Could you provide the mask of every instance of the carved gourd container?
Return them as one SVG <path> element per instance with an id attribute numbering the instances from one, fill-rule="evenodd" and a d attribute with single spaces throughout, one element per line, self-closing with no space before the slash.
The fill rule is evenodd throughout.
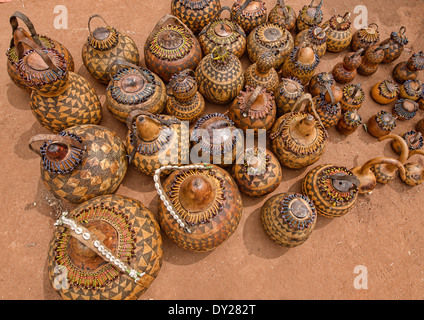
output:
<path id="1" fill-rule="evenodd" d="M 241 192 L 251 197 L 260 197 L 268 194 L 274 191 L 280 184 L 282 180 L 282 169 L 278 160 L 269 149 L 259 148 L 247 148 L 244 153 L 244 158 L 243 162 L 234 164 L 231 169 L 231 174 Z"/>
<path id="2" fill-rule="evenodd" d="M 397 126 L 396 121 L 396 117 L 390 113 L 382 110 L 376 114 L 370 117 L 367 122 L 367 132 L 373 136 L 378 138 L 390 133 Z"/>
<path id="3" fill-rule="evenodd" d="M 308 93 L 301 97 L 290 113 L 285 114 L 276 120 L 270 132 L 272 150 L 275 155 L 283 166 L 294 169 L 306 167 L 319 160 L 325 149 L 325 143 L 328 134 L 315 111 L 313 113 L 314 115 L 299 110 L 299 106 L 306 101 L 313 105 L 312 97 Z"/>
<path id="4" fill-rule="evenodd" d="M 314 107 L 321 121 L 325 128 L 328 128 L 336 125 L 338 121 L 342 114 L 341 109 L 339 102 L 340 99 L 336 99 L 328 93 L 332 90 L 323 93 L 313 98 Z M 304 109 L 309 113 L 312 113 L 311 104 Z"/>
<path id="5" fill-rule="evenodd" d="M 294 39 L 290 32 L 279 25 L 268 22 L 260 25 L 253 30 L 247 37 L 247 54 L 251 63 L 255 63 L 263 51 L 278 50 L 278 55 L 273 66 L 277 70 L 287 58 L 294 47 Z"/>
<path id="6" fill-rule="evenodd" d="M 153 176 L 156 170 L 165 165 L 172 164 L 177 165 L 181 163 L 183 155 L 178 141 L 185 141 L 189 139 L 188 133 L 188 128 L 182 128 L 180 120 L 168 115 L 161 115 L 152 114 L 136 109 L 129 114 L 127 121 L 128 132 L 126 138 L 126 145 L 130 163 L 132 163 L 137 170 L 149 176 Z"/>
<path id="7" fill-rule="evenodd" d="M 315 205 L 306 195 L 298 193 L 282 193 L 271 196 L 263 205 L 261 211 L 261 221 L 264 229 L 272 241 L 284 247 L 295 247 L 300 245 L 307 241 L 315 228 L 317 219 L 317 211 Z"/>
<path id="8" fill-rule="evenodd" d="M 246 51 L 247 36 L 241 27 L 233 20 L 232 15 L 229 19 L 221 17 L 221 14 L 225 9 L 231 13 L 231 9 L 225 6 L 221 8 L 216 18 L 211 22 L 205 26 L 199 34 L 198 39 L 204 55 L 207 55 L 211 53 L 216 46 L 224 46 L 239 59 Z"/>
<path id="9" fill-rule="evenodd" d="M 409 80 L 405 81 L 402 85 L 399 86 L 399 97 L 404 99 L 408 99 L 414 101 L 416 101 L 420 99 L 424 93 L 424 83 L 417 79 L 413 80 Z"/>
<path id="10" fill-rule="evenodd" d="M 396 117 L 398 120 L 403 121 L 412 119 L 416 115 L 419 108 L 418 102 L 407 99 L 405 99 L 401 98 L 396 101 L 393 107 L 393 113 Z"/>
<path id="11" fill-rule="evenodd" d="M 363 76 L 369 76 L 377 72 L 379 64 L 381 63 L 384 57 L 384 48 L 388 48 L 388 44 L 384 45 L 373 44 L 373 45 L 368 46 L 364 52 L 360 66 L 357 69 L 357 73 Z"/>
<path id="12" fill-rule="evenodd" d="M 76 125 L 89 124 L 97 124 L 101 121 L 102 115 L 101 103 L 94 89 L 86 79 L 79 75 L 68 70 L 64 56 L 53 49 L 42 48 L 30 39 L 23 39 L 18 42 L 17 46 L 26 46 L 32 49 L 26 51 L 17 63 L 17 67 L 22 81 L 26 83 L 28 88 L 32 89 L 30 100 L 30 107 L 33 114 L 41 125 L 52 132 L 57 133 L 65 129 Z"/>
<path id="13" fill-rule="evenodd" d="M 32 137 L 30 141 L 30 149 L 41 157 L 40 165 L 41 173 L 41 178 L 48 190 L 54 195 L 71 203 L 81 203 L 95 197 L 116 192 L 126 173 L 128 165 L 125 145 L 114 132 L 102 126 L 94 125 L 77 125 L 62 131 L 58 134 L 40 134 Z M 39 148 L 34 147 L 36 143 L 41 144 Z"/>
<path id="14" fill-rule="evenodd" d="M 404 163 L 405 175 L 400 175 L 401 180 L 406 184 L 410 186 L 416 186 L 421 184 L 424 180 L 424 170 L 423 166 L 419 163 L 413 162 Z M 424 155 L 424 151 L 422 150 L 413 150 L 409 153 L 409 157 L 408 159 L 415 155 Z"/>
<path id="15" fill-rule="evenodd" d="M 336 130 L 340 133 L 344 135 L 348 135 L 353 134 L 362 123 L 362 119 L 355 108 L 355 110 L 348 110 L 343 112 L 336 125 Z"/>
<path id="16" fill-rule="evenodd" d="M 336 64 L 332 70 L 332 74 L 337 83 L 342 84 L 346 84 L 354 80 L 357 75 L 357 69 L 361 64 L 362 60 L 361 53 L 365 50 L 361 47 L 358 51 L 349 53 L 344 57 L 343 61 Z"/>
<path id="17" fill-rule="evenodd" d="M 398 59 L 404 50 L 404 46 L 406 46 L 409 42 L 409 41 L 405 34 L 406 29 L 403 25 L 398 32 L 392 32 L 389 38 L 381 42 L 380 45 L 384 45 L 388 44 L 390 46 L 384 50 L 384 57 L 382 63 L 386 64 L 394 61 Z"/>
<path id="18" fill-rule="evenodd" d="M 242 28 L 247 35 L 254 29 L 258 26 L 267 22 L 267 9 L 264 1 L 259 0 L 236 0 L 231 8 L 235 23 L 236 21 Z"/>
<path id="19" fill-rule="evenodd" d="M 94 79 L 104 84 L 108 84 L 110 80 L 108 70 L 109 65 L 115 60 L 120 59 L 139 66 L 140 55 L 136 43 L 130 36 L 126 35 L 112 27 L 99 15 L 95 14 L 90 17 L 88 23 L 89 35 L 81 50 L 83 64 Z M 93 18 L 98 18 L 105 22 L 103 26 L 98 27 L 92 31 L 91 24 Z"/>
<path id="20" fill-rule="evenodd" d="M 325 72 L 320 72 L 322 73 L 315 74 L 311 79 L 309 83 L 309 93 L 314 97 L 321 94 L 321 93 L 332 92 L 333 88 L 335 88 L 336 84 L 334 78 L 331 73 Z"/>
<path id="21" fill-rule="evenodd" d="M 187 69 L 173 76 L 168 86 L 168 94 L 169 96 L 166 103 L 166 109 L 167 113 L 182 121 L 187 121 L 190 123 L 196 122 L 205 111 L 205 102 L 203 97 L 197 89 L 198 89 L 196 78 L 193 70 Z"/>
<path id="22" fill-rule="evenodd" d="M 105 104 L 114 117 L 120 121 L 125 123 L 128 116 L 131 111 L 138 109 L 155 114 L 160 113 L 164 110 L 167 99 L 166 88 L 162 80 L 155 74 L 149 70 L 122 60 L 116 60 L 110 66 L 109 72 L 110 74 L 110 81 L 106 89 L 106 99 Z M 110 72 L 110 68 L 116 71 L 114 73 Z"/>
<path id="23" fill-rule="evenodd" d="M 296 22 L 296 28 L 298 33 L 304 30 L 321 24 L 323 17 L 323 13 L 321 9 L 324 0 L 321 0 L 318 5 L 314 5 L 314 0 L 308 5 L 304 5 L 299 12 Z"/>
<path id="24" fill-rule="evenodd" d="M 372 23 L 356 31 L 353 35 L 351 42 L 351 47 L 353 51 L 357 51 L 361 48 L 365 50 L 368 46 L 378 43 L 380 38 L 380 33 L 378 29 L 378 25 L 374 23 Z"/>
<path id="25" fill-rule="evenodd" d="M 314 75 L 317 67 L 321 60 L 311 47 L 295 47 L 292 51 L 289 57 L 285 60 L 281 69 L 282 77 L 285 78 L 293 77 L 298 79 L 304 86 L 308 84 Z"/>
<path id="26" fill-rule="evenodd" d="M 298 99 L 302 97 L 305 92 L 305 88 L 298 79 L 294 78 L 283 78 L 280 83 L 276 91 L 275 99 L 277 106 L 277 117 L 279 117 L 286 113 L 291 112 L 296 103 L 297 103 Z"/>
<path id="27" fill-rule="evenodd" d="M 243 148 L 243 137 L 242 130 L 237 128 L 232 120 L 226 115 L 219 113 L 213 113 L 202 116 L 194 125 L 190 131 L 190 138 L 192 142 L 190 153 L 190 160 L 194 163 L 211 163 L 223 167 L 228 167 L 235 163 L 242 156 Z"/>
<path id="28" fill-rule="evenodd" d="M 361 89 L 362 85 L 361 83 L 356 83 L 358 84 L 346 84 L 342 89 L 342 98 L 340 101 L 340 105 L 342 109 L 342 112 L 354 110 L 359 110 L 361 107 L 365 99 L 365 93 L 363 89 L 362 88 Z"/>
<path id="29" fill-rule="evenodd" d="M 285 0 L 277 0 L 276 4 L 270 11 L 268 15 L 268 22 L 276 24 L 281 26 L 289 31 L 294 31 L 296 24 L 296 18 L 297 18 L 295 10 L 290 6 L 285 4 Z"/>
<path id="30" fill-rule="evenodd" d="M 231 102 L 238 94 L 242 89 L 245 83 L 244 71 L 241 63 L 239 59 L 224 47 L 216 47 L 212 52 L 212 53 L 204 57 L 196 68 L 195 73 L 199 91 L 206 100 L 213 103 L 221 105 Z"/>
<path id="31" fill-rule="evenodd" d="M 49 248 L 47 262 L 48 278 L 54 290 L 65 300 L 136 300 L 147 290 L 159 274 L 163 261 L 163 243 L 159 225 L 152 212 L 137 200 L 119 195 L 105 195 L 83 202 L 69 213 L 65 213 L 58 219 Z"/>
<path id="32" fill-rule="evenodd" d="M 405 141 L 408 148 L 409 152 L 420 149 L 424 146 L 424 141 L 422 133 L 412 130 L 401 135 L 401 138 Z M 393 139 L 391 143 L 392 148 L 397 154 L 401 155 L 404 149 L 401 143 L 398 139 Z"/>
<path id="33" fill-rule="evenodd" d="M 346 12 L 344 16 L 338 15 L 334 15 L 326 22 L 322 26 L 322 28 L 330 27 L 326 31 L 326 38 L 327 50 L 330 52 L 340 52 L 346 49 L 350 46 L 353 35 L 351 27 L 351 23 L 348 19 L 350 18 L 350 12 Z"/>
<path id="34" fill-rule="evenodd" d="M 375 84 L 371 89 L 371 96 L 376 103 L 383 105 L 389 104 L 394 101 L 395 101 L 398 96 L 399 90 L 399 86 L 393 81 L 389 79 L 381 81 L 380 81 Z"/>
<path id="35" fill-rule="evenodd" d="M 321 215 L 330 218 L 335 218 L 343 216 L 350 212 L 355 205 L 358 197 L 358 191 L 359 181 L 352 171 L 342 166 L 338 166 L 330 164 L 322 164 L 310 170 L 302 181 L 302 192 L 310 198 L 315 205 L 317 212 Z"/>
<path id="36" fill-rule="evenodd" d="M 158 214 L 161 230 L 180 247 L 187 250 L 198 252 L 207 252 L 215 249 L 229 239 L 234 233 L 241 219 L 243 206 L 241 196 L 236 184 L 229 173 L 220 167 L 213 165 L 190 165 L 174 169 L 162 184 L 159 177 L 155 175 L 156 186 L 159 196 Z"/>
<path id="37" fill-rule="evenodd" d="M 187 69 L 195 70 L 202 58 L 202 49 L 197 39 L 193 33 L 181 20 L 174 16 L 167 14 L 159 20 L 146 40 L 144 48 L 144 54 L 146 67 L 157 75 L 167 84 L 173 75 Z"/>
<path id="38" fill-rule="evenodd" d="M 181 20 L 193 33 L 197 34 L 209 23 L 215 19 L 218 13 L 221 8 L 220 0 L 171 0 L 171 14 L 175 16 Z"/>
<path id="39" fill-rule="evenodd" d="M 275 63 L 278 58 L 279 50 L 271 50 L 262 52 L 256 62 L 252 64 L 246 69 L 245 76 L 245 85 L 248 86 L 255 87 L 260 86 L 267 89 L 270 92 L 275 93 L 278 87 L 279 83 L 279 77 L 277 72 L 274 67 Z"/>
<path id="40" fill-rule="evenodd" d="M 393 77 L 395 81 L 401 84 L 408 80 L 415 80 L 418 75 L 418 71 L 423 70 L 424 68 L 424 51 L 419 51 L 418 53 L 414 53 L 408 60 L 398 63 L 393 70 Z"/>
<path id="41" fill-rule="evenodd" d="M 41 35 L 37 33 L 31 20 L 24 14 L 16 10 L 10 17 L 10 24 L 12 28 L 12 37 L 9 48 L 6 53 L 7 59 L 7 71 L 10 78 L 17 86 L 25 90 L 29 90 L 27 82 L 23 81 L 16 69 L 16 66 L 21 56 L 23 56 L 24 52 L 18 52 L 17 43 L 21 40 L 28 38 L 40 46 L 49 49 L 53 49 L 64 56 L 68 70 L 73 72 L 75 67 L 74 60 L 68 49 L 62 44 L 44 35 Z M 24 23 L 29 32 L 19 26 L 18 19 Z M 20 51 L 32 48 L 26 48 L 23 46 Z"/>
<path id="42" fill-rule="evenodd" d="M 272 126 L 276 118 L 276 106 L 273 94 L 260 86 L 255 87 L 246 86 L 245 90 L 241 91 L 236 99 L 232 103 L 228 112 L 228 116 L 234 123 L 236 127 L 245 131 L 249 129 L 253 130 L 256 136 L 258 134 L 258 130 L 264 129 L 263 130 L 268 131 Z"/>
<path id="43" fill-rule="evenodd" d="M 326 32 L 328 28 L 324 29 L 319 26 L 314 26 L 314 27 L 306 29 L 297 34 L 295 39 L 294 46 L 302 46 L 300 45 L 311 47 L 318 56 L 319 58 L 323 57 L 327 49 L 326 38 L 327 40 Z"/>

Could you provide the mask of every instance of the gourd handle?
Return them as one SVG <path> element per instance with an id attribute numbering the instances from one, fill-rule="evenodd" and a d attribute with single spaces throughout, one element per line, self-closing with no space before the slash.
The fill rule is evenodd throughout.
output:
<path id="1" fill-rule="evenodd" d="M 88 29 L 90 34 L 92 33 L 91 26 L 91 22 L 93 18 L 100 18 L 108 27 L 109 25 L 102 16 L 98 14 L 93 14 L 95 15 L 91 15 L 88 21 Z"/>
<path id="2" fill-rule="evenodd" d="M 112 62 L 112 63 L 108 65 L 106 69 L 106 73 L 108 74 L 110 79 L 112 80 L 112 79 L 115 74 L 112 74 L 112 68 L 115 66 L 120 65 L 118 66 L 123 66 L 135 69 L 141 73 L 144 74 L 143 70 L 137 65 L 134 64 L 125 60 L 119 59 L 120 58 L 116 59 Z M 151 83 L 152 81 L 147 77 L 145 77 L 146 81 Z"/>
<path id="3" fill-rule="evenodd" d="M 405 34 L 406 32 L 406 28 L 407 27 L 403 26 L 399 29 L 399 34 Z"/>
<path id="4" fill-rule="evenodd" d="M 39 134 L 32 137 L 29 142 L 29 147 L 31 151 L 32 151 L 40 156 L 42 156 L 40 150 L 34 147 L 34 143 L 39 142 L 45 142 L 51 140 L 49 141 L 60 142 L 75 147 L 81 150 L 84 150 L 85 148 L 84 144 L 70 138 L 66 136 L 64 136 L 53 134 Z"/>
<path id="5" fill-rule="evenodd" d="M 240 8 L 236 11 L 234 19 L 235 18 L 239 18 L 238 17 L 242 12 L 243 10 L 247 8 L 247 6 L 254 0 L 247 0 L 239 7 Z"/>
<path id="6" fill-rule="evenodd" d="M 19 59 L 22 59 L 23 53 L 22 44 L 25 44 L 33 49 L 43 60 L 48 66 L 51 69 L 57 73 L 61 73 L 61 70 L 55 65 L 54 64 L 48 55 L 43 51 L 43 47 L 42 47 L 37 44 L 32 40 L 28 38 L 24 39 L 19 40 L 17 44 L 16 43 L 18 54 L 19 52 Z"/>
<path id="7" fill-rule="evenodd" d="M 289 14 L 289 11 L 288 11 L 284 0 L 277 0 L 277 5 L 281 7 L 283 11 L 283 14 L 284 18 L 287 18 Z"/>
<path id="8" fill-rule="evenodd" d="M 23 21 L 30 32 L 30 34 L 34 42 L 41 46 L 42 46 L 42 44 L 40 40 L 33 24 L 31 20 L 24 14 L 18 11 L 16 11 L 11 15 L 10 20 L 10 24 L 12 27 L 12 36 L 14 32 L 18 27 L 18 18 Z M 11 42 L 11 46 L 12 48 L 12 44 Z M 13 38 L 12 41 L 13 43 Z"/>
<path id="9" fill-rule="evenodd" d="M 377 157 L 367 161 L 367 162 L 360 167 L 360 171 L 361 173 L 365 173 L 366 171 L 370 171 L 371 167 L 375 165 L 384 164 L 388 164 L 397 167 L 399 173 L 401 177 L 401 178 L 405 178 L 406 173 L 403 164 L 398 160 L 392 158 L 384 157 Z"/>
<path id="10" fill-rule="evenodd" d="M 256 100 L 263 89 L 261 86 L 256 86 L 255 90 L 252 92 L 248 100 L 247 101 L 246 106 L 247 110 L 250 110 L 251 107 Z"/>
<path id="11" fill-rule="evenodd" d="M 392 133 L 391 133 L 378 138 L 378 141 L 382 141 L 388 139 L 396 140 L 399 144 L 401 149 L 400 155 L 398 159 L 403 165 L 406 162 L 410 155 L 409 148 L 405 140 L 400 136 L 396 134 Z"/>
<path id="12" fill-rule="evenodd" d="M 67 228 L 71 236 L 73 237 L 86 246 L 107 262 L 112 264 L 116 267 L 122 272 L 126 273 L 136 282 L 138 282 L 140 278 L 145 275 L 145 272 L 139 272 L 131 267 L 129 264 L 117 258 L 113 255 L 113 251 L 108 248 L 100 239 L 96 234 L 92 233 L 86 228 L 73 219 L 66 218 L 67 212 L 64 212 L 55 223 L 55 227 L 61 226 Z"/>
<path id="13" fill-rule="evenodd" d="M 332 87 L 329 81 L 325 81 L 324 84 L 324 86 L 326 90 L 330 96 L 332 106 L 333 105 L 337 104 L 335 103 L 335 99 L 332 89 Z"/>
<path id="14" fill-rule="evenodd" d="M 358 92 L 362 86 L 362 83 L 359 83 L 355 85 L 355 87 L 354 92 L 353 90 L 351 97 L 350 95 L 350 100 L 354 100 L 355 97 Z"/>
<path id="15" fill-rule="evenodd" d="M 372 27 L 370 26 L 374 26 L 376 27 L 372 29 L 375 29 L 377 32 L 379 28 L 378 24 L 374 23 L 372 23 L 367 26 L 370 28 Z"/>

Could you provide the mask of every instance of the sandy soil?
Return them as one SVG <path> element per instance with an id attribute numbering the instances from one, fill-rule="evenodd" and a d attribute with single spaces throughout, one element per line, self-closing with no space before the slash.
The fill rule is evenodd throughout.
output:
<path id="1" fill-rule="evenodd" d="M 209 253 L 193 253 L 179 248 L 164 234 L 164 262 L 158 277 L 140 299 L 387 299 L 424 299 L 424 240 L 423 236 L 424 216 L 422 211 L 424 186 L 409 187 L 398 179 L 387 185 L 378 185 L 371 195 L 361 196 L 353 210 L 346 216 L 333 220 L 319 216 L 316 228 L 308 241 L 299 247 L 288 249 L 279 246 L 270 240 L 263 229 L 260 220 L 260 210 L 268 196 L 256 199 L 243 196 L 244 209 L 242 219 L 234 235 L 220 247 Z M 12 84 L 6 73 L 6 51 L 10 42 L 11 30 L 8 19 L 16 9 L 28 15 L 38 31 L 62 42 L 73 54 L 76 64 L 76 72 L 91 81 L 103 104 L 105 97 L 105 86 L 98 83 L 88 74 L 81 61 L 81 47 L 88 34 L 87 23 L 89 16 L 96 13 L 102 15 L 110 25 L 134 38 L 141 51 L 148 34 L 159 19 L 170 10 L 170 0 L 118 1 L 71 1 L 66 4 L 68 11 L 68 30 L 55 30 L 54 23 L 56 1 L 14 0 L 0 5 L 0 45 L 2 71 L 0 81 L 0 132 L 1 150 L 0 165 L 2 169 L 0 213 L 0 299 L 61 299 L 48 282 L 46 266 L 48 247 L 53 230 L 58 202 L 47 191 L 40 178 L 39 158 L 28 149 L 29 138 L 39 133 L 49 133 L 35 119 L 29 107 L 29 95 Z M 420 0 L 401 1 L 387 0 L 340 1 L 324 0 L 323 10 L 326 20 L 335 12 L 341 14 L 351 10 L 353 20 L 357 14 L 352 11 L 356 5 L 366 5 L 370 21 L 378 24 L 382 40 L 404 25 L 410 41 L 398 62 L 379 66 L 379 71 L 371 77 L 358 77 L 368 96 L 359 114 L 366 120 L 380 110 L 391 110 L 392 105 L 380 107 L 370 97 L 369 88 L 378 81 L 389 78 L 395 63 L 408 59 L 411 53 L 424 49 L 424 22 L 420 13 L 424 12 L 424 2 Z M 324 156 L 317 164 L 330 163 L 351 168 L 377 156 L 395 156 L 388 142 L 379 142 L 361 128 L 352 135 L 344 138 L 334 128 L 329 130 L 330 136 Z M 157 199 L 151 179 L 131 167 L 117 193 L 138 199 L 157 215 Z M 301 170 L 283 169 L 283 182 L 273 194 L 289 191 L 300 192 L 300 182 L 307 172 L 308 168 Z M 101 124 L 116 131 L 121 138 L 125 137 L 126 127 L 112 116 L 104 106 L 104 116 Z M 343 59 L 347 51 L 340 54 L 326 53 L 316 72 L 330 71 L 335 64 Z M 355 266 L 366 266 L 368 273 L 368 289 L 354 289 Z M 399 122 L 394 132 L 400 134 L 413 129 L 424 113 L 420 110 L 416 117 L 409 121 Z M 286 1 L 298 11 L 306 1 Z M 223 111 L 227 108 L 209 105 L 207 111 Z M 268 0 L 266 4 L 269 11 L 276 2 Z M 230 6 L 232 1 L 222 0 L 222 4 Z M 243 57 L 244 66 L 248 65 L 247 57 Z M 419 79 L 424 80 L 424 74 L 420 74 Z M 74 206 L 64 204 L 68 209 Z"/>

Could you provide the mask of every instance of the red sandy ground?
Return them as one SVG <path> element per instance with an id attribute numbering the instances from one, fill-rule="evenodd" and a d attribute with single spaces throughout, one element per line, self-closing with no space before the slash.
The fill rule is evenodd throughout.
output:
<path id="1" fill-rule="evenodd" d="M 424 295 L 423 197 L 424 185 L 409 187 L 398 179 L 387 185 L 378 185 L 371 195 L 360 197 L 354 209 L 346 216 L 332 220 L 319 216 L 316 228 L 307 242 L 296 248 L 288 249 L 278 246 L 268 238 L 260 223 L 260 209 L 268 196 L 256 199 L 243 196 L 244 209 L 242 219 L 234 235 L 220 247 L 209 253 L 194 253 L 179 248 L 164 234 L 164 262 L 158 277 L 140 299 L 422 299 Z M 56 30 L 53 24 L 56 1 L 14 1 L 0 4 L 1 49 L 0 108 L 0 133 L 1 149 L 0 166 L 3 172 L 0 187 L 1 200 L 0 205 L 1 222 L 0 231 L 0 299 L 62 299 L 51 287 L 47 277 L 46 266 L 48 247 L 54 227 L 56 201 L 47 191 L 40 179 L 39 158 L 27 148 L 29 139 L 39 133 L 48 133 L 35 119 L 29 108 L 29 95 L 12 84 L 6 73 L 6 51 L 10 42 L 11 30 L 8 19 L 16 9 L 28 15 L 39 32 L 62 42 L 72 53 L 76 62 L 76 72 L 90 80 L 103 103 L 105 99 L 105 86 L 99 84 L 88 74 L 81 61 L 81 47 L 88 34 L 87 23 L 89 16 L 96 13 L 102 15 L 109 24 L 134 38 L 141 51 L 148 34 L 160 18 L 170 11 L 170 0 L 128 1 L 67 1 L 68 16 L 68 30 Z M 378 81 L 389 78 L 396 63 L 408 59 L 411 53 L 424 49 L 423 24 L 424 1 L 420 0 L 399 1 L 389 0 L 338 1 L 325 0 L 323 5 L 324 19 L 351 11 L 353 20 L 356 16 L 352 9 L 357 5 L 366 5 L 370 22 L 378 23 L 382 40 L 404 25 L 410 41 L 400 59 L 395 63 L 380 66 L 379 71 L 371 77 L 358 77 L 357 81 L 362 83 L 367 95 L 359 114 L 366 120 L 380 110 L 391 110 L 392 106 L 378 106 L 370 97 L 369 88 Z M 379 142 L 361 128 L 346 138 L 332 128 L 324 156 L 317 164 L 330 163 L 351 168 L 377 156 L 395 156 L 388 142 Z M 158 200 L 151 180 L 131 167 L 117 193 L 138 199 L 156 214 Z M 284 169 L 282 183 L 273 194 L 287 191 L 300 192 L 300 182 L 309 169 L 297 170 Z M 353 285 L 355 277 L 354 268 L 359 265 L 366 266 L 368 273 L 368 289 L 357 290 Z M 126 126 L 114 119 L 104 106 L 104 116 L 101 124 L 116 131 L 121 138 L 125 138 Z M 335 64 L 343 59 L 346 51 L 340 54 L 326 53 L 316 72 L 330 71 Z M 420 111 L 411 121 L 399 122 L 394 132 L 400 134 L 413 129 L 424 113 Z M 298 11 L 307 1 L 286 1 Z M 227 107 L 207 105 L 207 112 L 218 111 L 224 112 Z M 276 2 L 267 0 L 266 4 L 269 11 Z M 231 6 L 233 1 L 223 0 L 221 4 Z M 242 60 L 247 68 L 248 62 L 246 55 Z M 424 80 L 422 73 L 418 79 Z"/>

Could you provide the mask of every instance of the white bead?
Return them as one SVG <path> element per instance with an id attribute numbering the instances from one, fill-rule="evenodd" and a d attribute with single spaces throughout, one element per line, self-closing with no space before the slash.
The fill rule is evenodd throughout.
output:
<path id="1" fill-rule="evenodd" d="M 158 182 L 159 180 L 159 178 L 156 174 L 153 178 L 154 180 L 154 182 Z"/>
<path id="2" fill-rule="evenodd" d="M 82 233 L 83 232 L 82 228 L 79 227 L 74 230 L 77 235 L 78 233 L 78 235 Z"/>
<path id="3" fill-rule="evenodd" d="M 162 190 L 158 189 L 157 192 L 160 197 L 163 193 Z"/>
<path id="4" fill-rule="evenodd" d="M 156 189 L 159 189 L 160 188 L 159 183 L 156 182 L 154 185 Z"/>
<path id="5" fill-rule="evenodd" d="M 160 198 L 161 201 L 165 201 L 166 199 L 164 195 L 161 195 Z"/>
<path id="6" fill-rule="evenodd" d="M 169 202 L 170 201 L 164 200 L 163 203 L 165 207 L 168 207 L 170 205 Z"/>
<path id="7" fill-rule="evenodd" d="M 100 244 L 100 242 L 96 240 L 96 241 L 93 242 L 94 247 L 98 248 Z"/>
<path id="8" fill-rule="evenodd" d="M 169 211 L 173 211 L 173 207 L 169 205 L 170 206 L 168 206 L 165 208 Z"/>
<path id="9" fill-rule="evenodd" d="M 156 169 L 155 171 L 155 175 L 159 175 L 161 171 L 161 169 Z"/>
<path id="10" fill-rule="evenodd" d="M 88 233 L 83 233 L 82 236 L 84 240 L 89 240 L 91 237 L 92 236 Z"/>

